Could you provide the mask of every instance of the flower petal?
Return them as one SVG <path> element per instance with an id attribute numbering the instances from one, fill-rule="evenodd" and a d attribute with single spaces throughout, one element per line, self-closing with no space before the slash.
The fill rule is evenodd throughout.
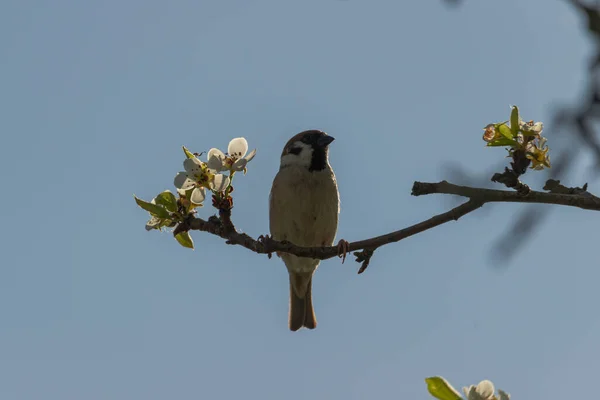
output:
<path id="1" fill-rule="evenodd" d="M 484 399 L 490 399 L 493 397 L 495 390 L 494 386 L 492 382 L 488 380 L 482 380 L 477 386 L 476 390 L 479 395 Z"/>
<path id="2" fill-rule="evenodd" d="M 467 400 L 487 400 L 482 397 L 477 391 L 477 387 L 473 385 L 472 384 L 469 388 L 463 387 L 463 390 L 466 396 Z"/>
<path id="3" fill-rule="evenodd" d="M 228 154 L 237 158 L 241 158 L 245 156 L 248 150 L 248 144 L 245 138 L 241 137 L 239 138 L 235 138 L 231 140 L 228 146 Z"/>
<path id="4" fill-rule="evenodd" d="M 232 166 L 232 170 L 237 171 L 242 171 L 245 167 L 248 161 L 244 158 L 239 158 L 241 159 L 236 160 Z"/>
<path id="5" fill-rule="evenodd" d="M 204 188 L 195 188 L 192 192 L 190 197 L 190 201 L 194 204 L 198 205 L 202 203 L 205 199 L 205 192 Z"/>
<path id="6" fill-rule="evenodd" d="M 251 161 L 255 156 L 256 154 L 256 149 L 253 149 L 249 154 L 244 157 L 247 161 L 247 162 Z"/>
<path id="7" fill-rule="evenodd" d="M 197 176 L 201 174 L 202 172 L 202 162 L 196 158 L 195 157 L 193 158 L 189 158 L 184 160 L 183 164 L 184 168 L 188 174 L 188 175 Z"/>
<path id="8" fill-rule="evenodd" d="M 208 160 L 207 165 L 208 169 L 214 172 L 218 172 L 222 171 L 226 169 L 222 160 L 215 156 L 213 156 Z"/>
<path id="9" fill-rule="evenodd" d="M 207 165 L 210 170 L 214 171 L 219 172 L 223 170 L 223 164 L 219 158 L 213 156 L 208 160 Z"/>
<path id="10" fill-rule="evenodd" d="M 224 158 L 225 160 L 225 154 L 220 150 L 216 148 L 212 148 L 208 151 L 207 158 L 208 159 L 209 159 L 213 156 L 215 156 L 223 160 Z"/>
<path id="11" fill-rule="evenodd" d="M 188 178 L 188 174 L 185 172 L 179 172 L 174 179 L 174 184 L 177 189 L 187 190 L 195 185 L 194 181 Z"/>
<path id="12" fill-rule="evenodd" d="M 155 229 L 157 229 L 157 227 L 162 221 L 161 219 L 155 216 L 152 216 L 145 226 L 145 229 L 148 231 Z"/>
<path id="13" fill-rule="evenodd" d="M 214 178 L 214 180 L 211 184 L 211 188 L 216 191 L 223 191 L 229 185 L 230 181 L 229 177 L 226 176 L 222 174 L 216 174 Z"/>
<path id="14" fill-rule="evenodd" d="M 474 391 L 474 387 L 475 386 L 471 385 L 468 387 L 463 387 L 462 389 L 467 399 L 470 400 L 469 397 L 470 392 L 473 388 Z"/>
<path id="15" fill-rule="evenodd" d="M 499 389 L 498 392 L 499 396 L 499 400 L 510 400 L 510 394 L 507 393 Z"/>
<path id="16" fill-rule="evenodd" d="M 220 150 L 216 148 L 209 149 L 207 156 L 208 161 L 207 164 L 208 168 L 217 171 L 217 172 L 222 171 L 225 169 L 224 165 L 224 161 L 226 157 L 224 153 Z"/>

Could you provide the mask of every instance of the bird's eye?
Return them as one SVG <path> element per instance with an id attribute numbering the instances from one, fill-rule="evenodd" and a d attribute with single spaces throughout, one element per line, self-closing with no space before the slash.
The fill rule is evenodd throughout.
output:
<path id="1" fill-rule="evenodd" d="M 291 154 L 293 154 L 297 155 L 301 152 L 302 148 L 300 147 L 292 147 L 287 151 Z"/>

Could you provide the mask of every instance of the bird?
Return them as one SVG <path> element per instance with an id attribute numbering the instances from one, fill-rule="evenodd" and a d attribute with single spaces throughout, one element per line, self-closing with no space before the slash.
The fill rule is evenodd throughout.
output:
<path id="1" fill-rule="evenodd" d="M 286 143 L 281 154 L 279 170 L 274 178 L 269 198 L 269 223 L 272 240 L 287 241 L 299 246 L 310 247 L 332 246 L 337 232 L 340 207 L 340 198 L 335 174 L 329 162 L 329 146 L 335 139 L 323 131 L 317 130 L 306 130 L 295 135 Z M 296 331 L 303 327 L 310 329 L 316 328 L 317 322 L 312 300 L 312 283 L 313 275 L 321 260 L 297 256 L 282 252 L 277 254 L 284 262 L 289 274 L 290 297 L 289 302 L 289 330 Z M 347 241 L 341 240 L 339 246 L 348 245 Z"/>

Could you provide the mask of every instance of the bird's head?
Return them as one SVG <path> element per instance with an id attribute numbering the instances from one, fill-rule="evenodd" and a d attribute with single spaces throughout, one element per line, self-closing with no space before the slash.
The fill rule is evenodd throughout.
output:
<path id="1" fill-rule="evenodd" d="M 306 168 L 310 171 L 319 171 L 325 169 L 328 164 L 328 148 L 330 143 L 334 141 L 334 138 L 319 130 L 308 130 L 297 134 L 288 141 L 283 150 L 281 156 L 281 163 L 280 168 L 284 168 L 290 166 L 298 166 Z"/>

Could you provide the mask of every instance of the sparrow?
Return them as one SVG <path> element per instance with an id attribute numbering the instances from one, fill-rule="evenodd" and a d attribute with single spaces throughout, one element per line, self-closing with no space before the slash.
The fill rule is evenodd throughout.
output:
<path id="1" fill-rule="evenodd" d="M 288 241 L 299 246 L 311 247 L 332 246 L 337 232 L 340 207 L 339 193 L 334 172 L 329 163 L 328 156 L 329 146 L 335 139 L 320 130 L 308 130 L 297 134 L 288 141 L 282 151 L 279 170 L 274 179 L 269 198 L 269 216 L 271 237 L 278 241 Z M 289 306 L 289 329 L 294 332 L 303 327 L 314 329 L 317 324 L 312 301 L 312 278 L 321 260 L 296 256 L 288 253 L 278 254 L 285 264 L 289 274 L 290 295 Z"/>

